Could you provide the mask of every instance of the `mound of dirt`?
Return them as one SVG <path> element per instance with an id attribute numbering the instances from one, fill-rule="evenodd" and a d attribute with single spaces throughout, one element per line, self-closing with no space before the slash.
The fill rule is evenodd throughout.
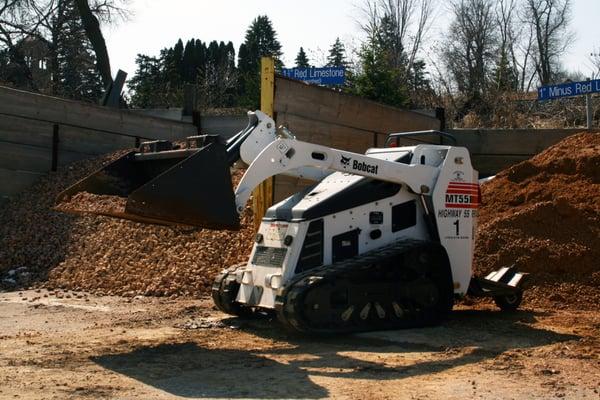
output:
<path id="1" fill-rule="evenodd" d="M 582 133 L 567 138 L 534 157 L 499 173 L 495 178 L 482 186 L 483 205 L 480 210 L 475 253 L 475 268 L 477 273 L 483 274 L 507 265 L 516 264 L 520 270 L 531 273 L 530 278 L 532 289 L 526 292 L 526 299 L 534 304 L 552 302 L 559 306 L 566 303 L 593 306 L 600 304 L 600 219 L 600 134 Z"/>
<path id="2" fill-rule="evenodd" d="M 57 194 L 71 184 L 121 155 L 121 153 L 73 164 L 49 175 L 33 187 L 0 208 L 0 287 L 22 287 L 39 281 L 52 288 L 83 289 L 99 293 L 127 295 L 199 295 L 207 293 L 214 277 L 221 268 L 246 260 L 251 249 L 253 233 L 250 210 L 246 210 L 242 219 L 242 229 L 238 232 L 189 229 L 157 226 L 99 216 L 73 216 L 51 210 Z M 525 303 L 556 307 L 570 304 L 579 307 L 597 307 L 600 303 L 600 135 L 583 133 L 568 138 L 533 158 L 499 173 L 496 178 L 482 186 L 483 204 L 480 214 L 475 255 L 475 270 L 479 275 L 515 263 L 522 270 L 531 273 L 531 288 L 526 291 Z M 123 206 L 109 199 L 102 203 L 109 211 Z M 236 185 L 244 171 L 233 172 L 232 179 Z M 82 194 L 79 202 L 86 204 L 86 195 Z"/>
<path id="3" fill-rule="evenodd" d="M 241 231 L 220 231 L 152 225 L 100 216 L 73 216 L 52 210 L 56 196 L 66 187 L 123 154 L 119 152 L 105 157 L 75 163 L 47 176 L 34 186 L 0 208 L 0 287 L 21 287 L 40 282 L 48 287 L 91 291 L 102 294 L 175 296 L 180 295 L 200 295 L 208 292 L 215 276 L 222 268 L 246 260 L 251 249 L 253 233 L 251 211 L 247 209 L 242 218 Z M 118 211 L 123 205 L 113 197 L 94 196 L 94 208 L 100 204 L 103 211 Z M 73 198 L 80 208 L 90 202 L 90 194 L 82 193 Z M 234 170 L 231 175 L 235 186 L 240 179 L 244 171 Z"/>

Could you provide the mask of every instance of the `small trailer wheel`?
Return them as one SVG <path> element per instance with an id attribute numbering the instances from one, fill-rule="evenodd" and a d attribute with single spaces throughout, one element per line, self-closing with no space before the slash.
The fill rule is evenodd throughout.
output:
<path id="1" fill-rule="evenodd" d="M 516 311 L 520 305 L 522 301 L 523 294 L 522 290 L 510 295 L 496 296 L 493 297 L 494 301 L 499 308 L 504 311 Z"/>

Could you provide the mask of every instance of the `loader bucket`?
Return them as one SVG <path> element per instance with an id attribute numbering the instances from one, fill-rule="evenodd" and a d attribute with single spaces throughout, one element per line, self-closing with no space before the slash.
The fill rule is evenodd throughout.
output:
<path id="1" fill-rule="evenodd" d="M 132 151 L 60 193 L 57 199 L 57 203 L 68 201 L 77 193 L 84 192 L 100 195 L 119 196 L 127 199 L 124 211 L 83 211 L 143 222 L 170 225 L 184 225 L 214 229 L 239 229 L 239 217 L 236 208 L 226 148 L 224 144 L 215 141 L 202 147 L 171 150 L 143 152 Z"/>

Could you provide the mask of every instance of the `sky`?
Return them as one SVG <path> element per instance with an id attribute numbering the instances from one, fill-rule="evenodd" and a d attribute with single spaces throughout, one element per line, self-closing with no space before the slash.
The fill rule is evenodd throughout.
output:
<path id="1" fill-rule="evenodd" d="M 252 20 L 259 15 L 268 15 L 276 31 L 284 53 L 283 60 L 287 66 L 293 65 L 298 49 L 303 46 L 314 66 L 321 66 L 328 50 L 338 35 L 349 48 L 357 47 L 360 40 L 359 21 L 361 17 L 360 6 L 364 0 L 307 0 L 294 2 L 286 0 L 128 0 L 132 13 L 128 21 L 104 28 L 113 74 L 120 68 L 127 72 L 130 78 L 134 75 L 136 54 L 157 55 L 162 48 L 173 46 L 180 37 L 185 41 L 193 37 L 205 41 L 232 41 L 237 51 Z M 561 61 L 568 70 L 581 72 L 585 75 L 590 74 L 592 67 L 589 56 L 592 51 L 600 52 L 600 0 L 572 0 L 573 14 L 571 25 L 576 37 Z M 437 0 L 438 4 L 429 34 L 429 39 L 422 55 L 426 60 L 436 54 L 432 51 L 450 22 L 444 0 Z"/>

